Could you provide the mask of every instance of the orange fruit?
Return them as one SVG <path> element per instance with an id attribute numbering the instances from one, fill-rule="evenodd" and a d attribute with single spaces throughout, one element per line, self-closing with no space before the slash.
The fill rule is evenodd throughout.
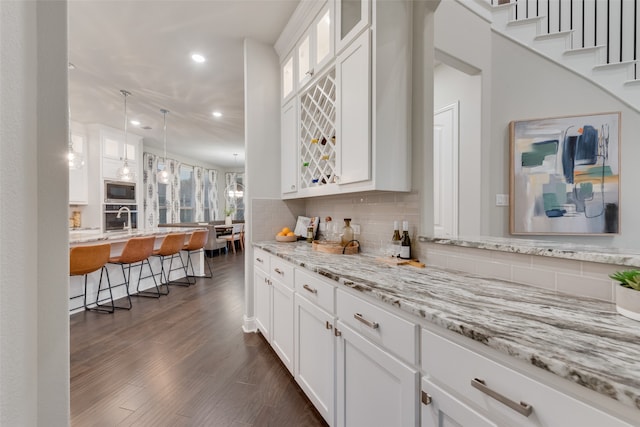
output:
<path id="1" fill-rule="evenodd" d="M 277 236 L 283 236 L 287 235 L 285 233 L 281 231 L 282 232 L 277 233 L 276 237 Z"/>
<path id="2" fill-rule="evenodd" d="M 284 234 L 282 235 L 285 235 L 290 232 L 292 231 L 287 227 L 285 227 L 280 231 Z"/>
<path id="3" fill-rule="evenodd" d="M 286 236 L 295 236 L 295 233 L 291 231 L 287 233 Z"/>

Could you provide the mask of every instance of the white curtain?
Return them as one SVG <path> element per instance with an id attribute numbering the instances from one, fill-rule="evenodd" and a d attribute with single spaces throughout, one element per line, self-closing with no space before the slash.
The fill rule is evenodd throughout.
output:
<path id="1" fill-rule="evenodd" d="M 169 168 L 170 180 L 167 189 L 166 202 L 167 200 L 167 223 L 180 223 L 180 173 L 179 175 L 180 162 L 172 159 L 166 159 L 166 163 Z"/>
<path id="2" fill-rule="evenodd" d="M 198 166 L 194 166 L 193 171 L 193 181 L 195 192 L 194 219 L 192 219 L 196 222 L 200 222 L 204 221 L 204 190 L 205 186 L 204 173 L 204 169 Z"/>
<path id="3" fill-rule="evenodd" d="M 158 157 L 150 153 L 144 153 L 143 158 L 143 211 L 142 209 L 144 221 L 139 221 L 143 224 L 144 228 L 153 228 L 157 227 L 159 219 L 159 209 L 157 183 Z"/>
<path id="4" fill-rule="evenodd" d="M 208 195 L 209 201 L 209 215 L 211 220 L 216 220 L 220 218 L 219 210 L 218 189 L 218 171 L 214 170 L 207 170 L 209 183 Z"/>

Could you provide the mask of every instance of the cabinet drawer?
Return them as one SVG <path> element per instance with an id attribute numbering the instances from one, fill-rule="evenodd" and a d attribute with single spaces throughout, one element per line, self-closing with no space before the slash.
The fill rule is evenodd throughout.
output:
<path id="1" fill-rule="evenodd" d="M 280 258 L 274 256 L 270 256 L 270 267 L 269 274 L 271 278 L 277 280 L 292 290 L 294 289 L 294 269 L 293 265 L 286 261 Z"/>
<path id="2" fill-rule="evenodd" d="M 499 425 L 520 426 L 597 426 L 620 427 L 629 425 L 585 403 L 537 381 L 431 332 L 423 329 L 421 345 L 422 357 L 422 366 L 428 377 L 438 383 L 444 385 L 462 399 L 473 404 Z M 503 401 L 511 402 L 511 406 L 526 412 L 527 405 L 531 407 L 531 415 L 522 414 Z"/>
<path id="3" fill-rule="evenodd" d="M 357 297 L 342 291 L 337 290 L 337 314 L 340 319 L 354 329 L 368 338 L 380 344 L 384 347 L 412 364 L 417 364 L 417 347 L 416 343 L 417 333 L 417 326 L 383 309 L 373 305 Z"/>
<path id="4" fill-rule="evenodd" d="M 335 287 L 314 273 L 310 273 L 300 269 L 295 269 L 295 291 L 309 300 L 313 302 L 331 314 L 335 313 L 334 293 Z"/>
<path id="5" fill-rule="evenodd" d="M 270 255 L 266 252 L 260 249 L 255 248 L 254 251 L 254 268 L 259 268 L 264 272 L 268 274 L 270 273 Z"/>

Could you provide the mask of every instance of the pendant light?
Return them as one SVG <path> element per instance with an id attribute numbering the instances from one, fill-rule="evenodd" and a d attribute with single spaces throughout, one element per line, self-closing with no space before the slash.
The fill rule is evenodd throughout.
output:
<path id="1" fill-rule="evenodd" d="M 73 146 L 71 127 L 70 114 L 70 107 L 69 110 L 69 125 L 68 152 L 67 156 L 68 158 L 69 170 L 76 170 L 81 169 L 84 165 L 84 159 L 81 153 L 74 151 Z"/>
<path id="2" fill-rule="evenodd" d="M 122 181 L 135 181 L 136 178 L 135 173 L 128 165 L 128 158 L 127 153 L 128 149 L 127 138 L 127 97 L 131 95 L 131 92 L 124 90 L 120 90 L 120 92 L 124 98 L 124 152 L 123 163 L 122 167 L 117 170 L 116 174 L 118 179 Z"/>
<path id="3" fill-rule="evenodd" d="M 157 182 L 160 184 L 168 184 L 170 179 L 168 168 L 167 160 L 166 147 L 167 144 L 166 139 L 166 116 L 169 111 L 165 109 L 160 109 L 161 113 L 163 113 L 164 119 L 164 149 L 163 166 L 163 170 L 157 173 Z"/>

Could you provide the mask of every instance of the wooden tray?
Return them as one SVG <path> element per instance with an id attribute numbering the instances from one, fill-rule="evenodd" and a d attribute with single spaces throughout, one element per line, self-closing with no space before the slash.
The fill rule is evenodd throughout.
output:
<path id="1" fill-rule="evenodd" d="M 408 265 L 420 268 L 424 268 L 425 264 L 420 262 L 418 259 L 403 259 L 392 257 L 379 257 L 375 260 L 396 266 L 399 265 Z"/>
<path id="2" fill-rule="evenodd" d="M 316 240 L 312 242 L 312 250 L 326 253 L 335 254 L 354 254 L 358 253 L 359 249 L 359 244 L 355 242 L 350 243 L 345 249 L 340 242 L 324 241 L 318 241 Z"/>

